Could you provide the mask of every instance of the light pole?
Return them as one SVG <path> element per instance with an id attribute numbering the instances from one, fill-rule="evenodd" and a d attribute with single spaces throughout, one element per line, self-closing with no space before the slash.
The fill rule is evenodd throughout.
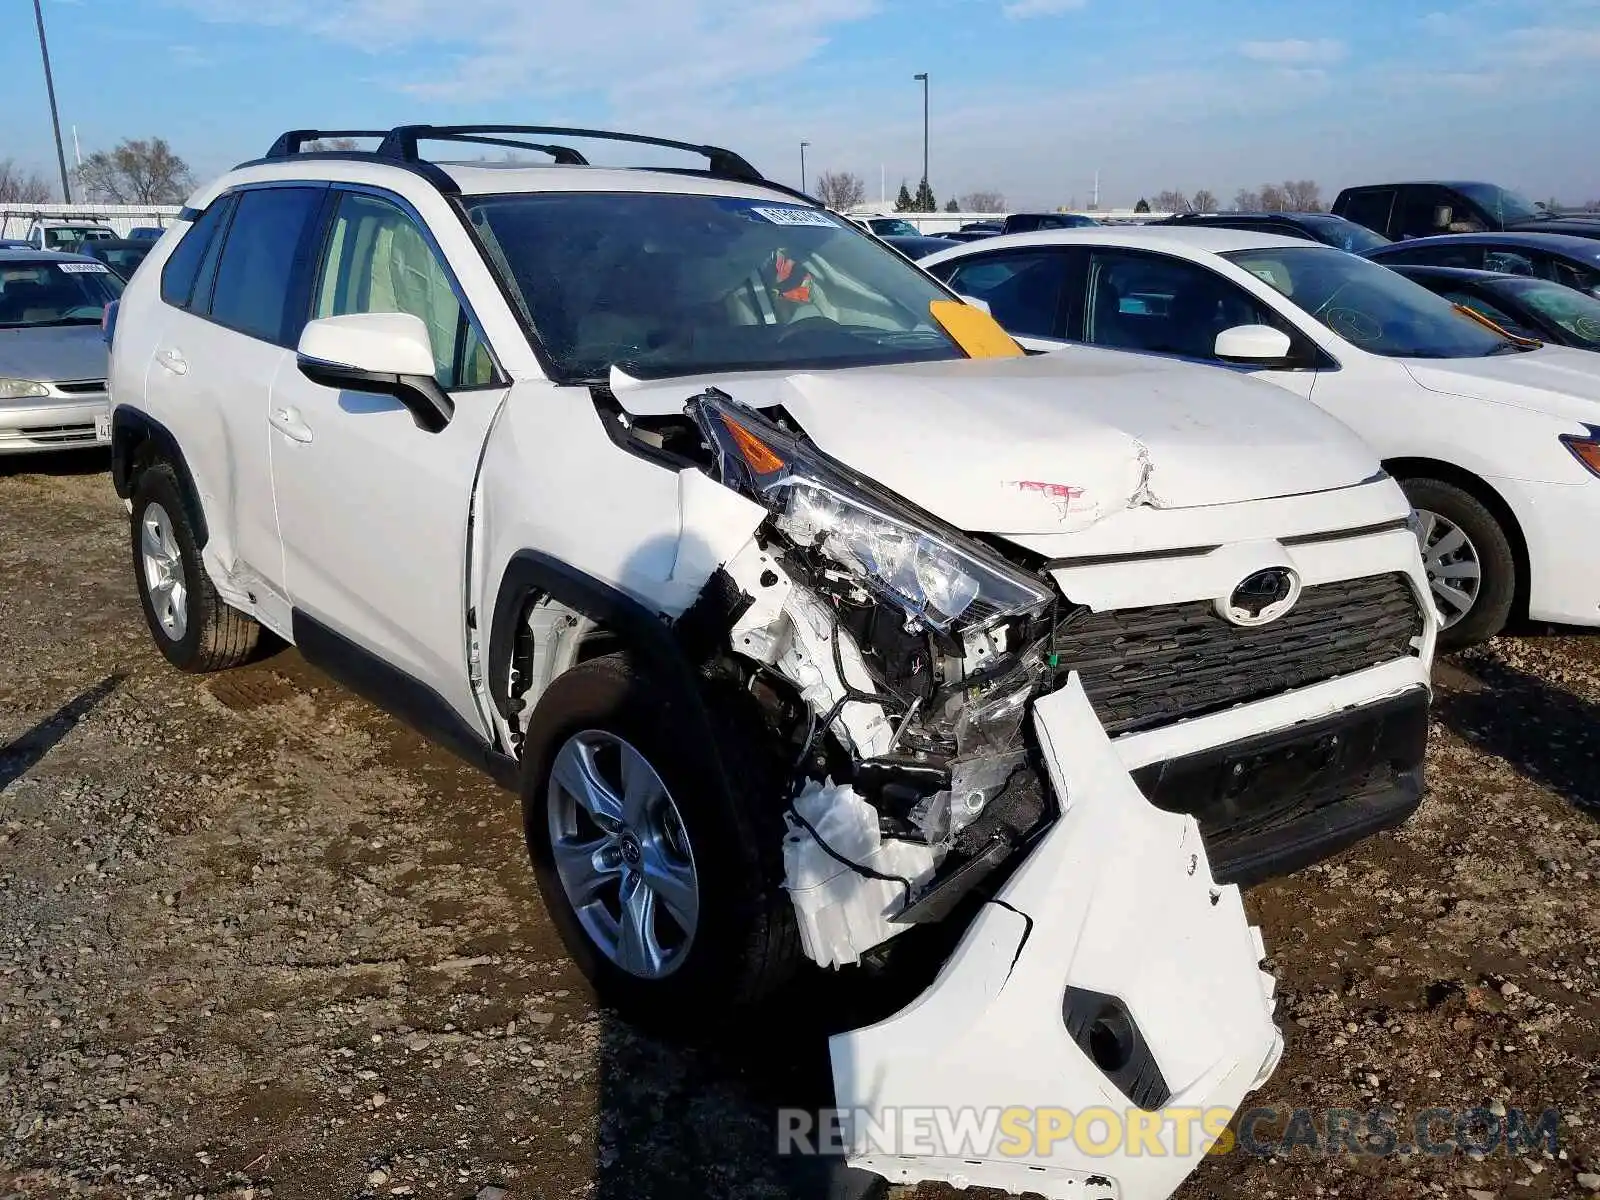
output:
<path id="1" fill-rule="evenodd" d="M 928 190 L 929 168 L 929 74 L 925 72 L 914 75 L 914 80 L 921 82 L 923 86 L 924 106 L 923 165 L 922 180 L 924 191 Z"/>
<path id="2" fill-rule="evenodd" d="M 806 180 L 806 149 L 812 144 L 807 141 L 801 140 L 800 146 L 801 188 L 802 193 L 807 191 Z"/>
<path id="3" fill-rule="evenodd" d="M 59 119 L 40 0 L 33 0 L 53 128 L 64 201 L 70 204 L 72 200 L 70 185 L 60 128 Z"/>

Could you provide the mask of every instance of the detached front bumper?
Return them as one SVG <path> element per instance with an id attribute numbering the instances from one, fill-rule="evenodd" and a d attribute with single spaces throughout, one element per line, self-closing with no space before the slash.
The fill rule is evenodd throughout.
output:
<path id="1" fill-rule="evenodd" d="M 12 401 L 0 401 L 0 454 L 46 452 L 110 444 L 110 408 L 107 394 L 100 392 L 74 395 L 68 398 L 43 397 Z"/>
<path id="2" fill-rule="evenodd" d="M 1196 821 L 1152 806 L 1137 788 L 1074 675 L 1066 687 L 1034 704 L 1034 720 L 1050 779 L 1064 811 L 993 901 L 986 903 L 934 983 L 910 1007 L 881 1023 L 831 1039 L 834 1080 L 852 1165 L 904 1184 L 932 1180 L 1075 1200 L 1161 1200 L 1177 1188 L 1247 1093 L 1265 1082 L 1283 1048 L 1272 1018 L 1274 980 L 1258 966 L 1264 952 L 1258 931 L 1248 924 L 1237 888 L 1215 884 Z"/>

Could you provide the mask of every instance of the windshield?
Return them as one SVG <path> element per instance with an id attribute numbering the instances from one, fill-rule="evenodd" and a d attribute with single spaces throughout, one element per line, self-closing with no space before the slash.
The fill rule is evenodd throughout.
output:
<path id="1" fill-rule="evenodd" d="M 1310 228 L 1321 242 L 1352 253 L 1360 253 L 1391 243 L 1389 239 L 1355 222 L 1331 215 L 1312 215 L 1301 218 Z"/>
<path id="2" fill-rule="evenodd" d="M 1224 256 L 1273 287 L 1344 340 L 1365 351 L 1389 357 L 1468 358 L 1515 351 L 1520 347 L 1498 336 L 1442 298 L 1388 268 L 1329 247 L 1307 246 L 1233 252 Z"/>
<path id="3" fill-rule="evenodd" d="M 1564 329 L 1586 345 L 1600 349 L 1600 299 L 1566 286 L 1549 281 L 1516 279 L 1505 281 L 1503 286 L 1530 308 L 1546 319 Z"/>
<path id="4" fill-rule="evenodd" d="M 884 218 L 880 219 L 870 219 L 868 223 L 872 231 L 880 236 L 921 236 L 920 231 L 915 225 L 903 219 L 895 218 Z"/>
<path id="5" fill-rule="evenodd" d="M 100 323 L 104 307 L 121 294 L 123 283 L 100 262 L 38 261 L 25 263 L 0 263 L 0 327 L 11 328 Z"/>
<path id="6" fill-rule="evenodd" d="M 1484 209 L 1493 218 L 1505 225 L 1541 219 L 1552 215 L 1536 206 L 1522 195 L 1497 185 L 1468 183 L 1458 185 L 1457 190 Z"/>
<path id="7" fill-rule="evenodd" d="M 471 221 L 561 378 L 601 381 L 613 365 L 641 378 L 758 369 L 839 367 L 960 358 L 963 354 L 931 316 L 930 302 L 952 297 L 898 253 L 823 210 L 777 201 L 684 194 L 567 192 L 472 198 L 466 207 Z"/>

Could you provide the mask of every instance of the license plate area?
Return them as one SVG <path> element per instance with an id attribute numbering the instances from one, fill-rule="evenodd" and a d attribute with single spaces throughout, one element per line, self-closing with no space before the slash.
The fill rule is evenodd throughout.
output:
<path id="1" fill-rule="evenodd" d="M 1418 688 L 1394 698 L 1166 762 L 1151 764 L 1132 773 L 1143 794 L 1160 809 L 1194 815 L 1207 839 L 1246 836 L 1337 803 L 1349 796 L 1415 771 L 1424 759 L 1428 727 L 1428 693 Z"/>

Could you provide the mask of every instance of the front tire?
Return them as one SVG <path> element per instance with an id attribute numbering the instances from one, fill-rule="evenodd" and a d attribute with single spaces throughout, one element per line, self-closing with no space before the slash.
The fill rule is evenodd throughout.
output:
<path id="1" fill-rule="evenodd" d="M 1453 484 L 1428 477 L 1402 480 L 1402 487 L 1421 520 L 1420 547 L 1432 592 L 1443 619 L 1438 648 L 1451 652 L 1487 641 L 1502 630 L 1510 616 L 1518 588 L 1517 562 L 1508 534 L 1493 513 L 1476 496 Z"/>
<path id="2" fill-rule="evenodd" d="M 523 747 L 522 800 L 526 843 L 545 903 L 568 951 L 605 1001 L 639 1021 L 681 1025 L 768 998 L 791 977 L 801 958 L 791 903 L 782 889 L 783 778 L 760 724 L 712 696 L 705 696 L 717 745 L 710 747 L 686 700 L 621 654 L 582 663 L 556 679 L 536 705 Z"/>
<path id="3" fill-rule="evenodd" d="M 217 593 L 204 569 L 184 488 L 171 466 L 159 461 L 139 473 L 132 498 L 131 547 L 135 577 L 147 624 L 160 651 L 172 665 L 194 674 L 221 670 L 246 662 L 258 644 L 260 624 L 227 605 Z"/>

